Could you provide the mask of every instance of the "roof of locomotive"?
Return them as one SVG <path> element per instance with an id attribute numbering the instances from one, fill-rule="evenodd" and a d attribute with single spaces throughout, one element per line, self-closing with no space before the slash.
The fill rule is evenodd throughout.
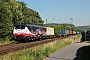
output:
<path id="1" fill-rule="evenodd" d="M 46 28 L 46 27 L 38 25 L 26 24 L 26 26 L 30 26 L 38 28 Z"/>
<path id="2" fill-rule="evenodd" d="M 38 25 L 26 24 L 17 24 L 14 26 L 18 25 L 29 26 L 37 28 L 46 28 L 46 27 Z"/>

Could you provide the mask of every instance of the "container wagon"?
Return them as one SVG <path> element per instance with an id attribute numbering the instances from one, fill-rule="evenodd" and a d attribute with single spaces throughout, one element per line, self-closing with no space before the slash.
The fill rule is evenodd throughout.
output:
<path id="1" fill-rule="evenodd" d="M 62 30 L 61 32 L 61 36 L 66 36 L 67 34 L 67 30 Z"/>
<path id="2" fill-rule="evenodd" d="M 73 35 L 76 35 L 76 31 L 73 31 Z"/>
<path id="3" fill-rule="evenodd" d="M 46 27 L 46 33 L 47 37 L 54 37 L 54 28 L 48 27 Z"/>
<path id="4" fill-rule="evenodd" d="M 46 33 L 49 37 L 49 35 L 54 35 L 54 28 L 48 27 L 46 27 Z"/>
<path id="5" fill-rule="evenodd" d="M 70 35 L 72 35 L 73 34 L 71 30 L 67 30 L 67 34 Z"/>

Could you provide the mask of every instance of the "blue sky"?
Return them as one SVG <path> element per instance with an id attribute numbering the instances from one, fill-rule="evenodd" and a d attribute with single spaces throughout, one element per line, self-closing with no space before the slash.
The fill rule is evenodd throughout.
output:
<path id="1" fill-rule="evenodd" d="M 39 12 L 39 13 L 41 17 L 44 21 L 44 23 L 46 23 L 46 18 L 47 19 L 49 20 L 47 22 L 50 23 L 71 23 L 70 17 L 71 18 L 73 19 L 73 24 L 76 26 L 90 25 L 90 0 L 20 0 L 18 1 L 22 1 L 26 3 L 29 8 L 31 8 L 36 11 Z"/>

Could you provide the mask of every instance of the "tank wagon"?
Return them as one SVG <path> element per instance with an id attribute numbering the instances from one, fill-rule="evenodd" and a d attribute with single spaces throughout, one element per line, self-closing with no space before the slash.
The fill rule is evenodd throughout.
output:
<path id="1" fill-rule="evenodd" d="M 22 41 L 35 40 L 39 39 L 40 40 L 44 38 L 47 38 L 49 36 L 54 36 L 54 28 L 46 27 L 41 26 L 37 25 L 27 24 L 16 24 L 14 27 L 13 34 L 13 38 L 17 41 Z"/>

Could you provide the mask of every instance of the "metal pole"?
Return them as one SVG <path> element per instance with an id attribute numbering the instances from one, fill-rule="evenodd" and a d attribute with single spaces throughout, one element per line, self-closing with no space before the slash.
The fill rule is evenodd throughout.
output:
<path id="1" fill-rule="evenodd" d="M 47 20 L 49 19 L 46 19 L 46 23 L 47 25 Z"/>
<path id="2" fill-rule="evenodd" d="M 72 32 L 73 34 L 73 25 L 72 27 L 73 23 L 73 19 L 71 18 L 70 17 L 71 22 L 71 26 Z"/>
<path id="3" fill-rule="evenodd" d="M 86 40 L 86 32 L 85 34 L 85 42 Z"/>

